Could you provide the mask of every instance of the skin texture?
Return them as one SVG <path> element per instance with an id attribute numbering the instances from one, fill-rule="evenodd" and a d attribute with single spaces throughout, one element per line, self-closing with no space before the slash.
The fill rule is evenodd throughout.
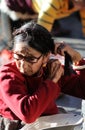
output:
<path id="1" fill-rule="evenodd" d="M 15 60 L 17 67 L 21 73 L 25 74 L 29 76 L 33 75 L 38 72 L 39 72 L 40 75 L 40 71 L 44 64 L 46 65 L 49 59 L 50 55 L 50 53 L 49 53 L 45 55 L 40 56 L 42 57 L 36 62 L 38 63 L 30 63 L 26 61 L 23 59 L 19 60 L 15 59 Z M 50 71 L 48 79 L 51 79 L 54 83 L 58 83 L 57 82 L 60 78 L 62 75 L 64 70 L 63 69 L 61 63 L 57 60 L 53 61 L 50 61 L 48 65 L 49 67 L 49 71 Z M 24 45 L 20 44 L 16 44 L 14 51 L 15 52 L 18 54 L 22 55 L 23 56 L 33 56 L 38 58 L 41 54 L 41 53 L 30 47 L 26 47 L 28 46 L 25 44 Z"/>
<path id="2" fill-rule="evenodd" d="M 41 67 L 44 62 L 45 57 L 43 56 L 36 62 L 38 63 L 30 63 L 24 60 L 25 59 L 19 60 L 15 60 L 16 62 L 17 67 L 20 71 L 20 72 L 25 74 L 29 76 L 30 76 L 36 73 Z M 39 52 L 38 52 L 32 48 L 30 47 L 25 46 L 27 45 L 23 46 L 22 44 L 16 44 L 16 46 L 14 52 L 18 52 L 17 53 L 23 56 L 27 56 L 31 55 L 32 56 L 38 57 L 42 54 Z"/>

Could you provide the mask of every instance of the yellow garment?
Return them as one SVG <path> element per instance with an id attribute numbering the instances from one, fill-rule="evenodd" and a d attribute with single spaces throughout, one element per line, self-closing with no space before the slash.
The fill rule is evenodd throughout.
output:
<path id="1" fill-rule="evenodd" d="M 58 19 L 58 20 L 62 18 L 64 18 L 70 15 L 76 11 L 79 11 L 79 9 L 74 7 L 71 9 L 69 9 L 69 0 L 44 0 L 46 1 L 42 0 L 32 0 L 32 6 L 34 10 L 34 11 L 38 13 L 38 19 L 37 23 L 43 26 L 49 30 L 47 31 L 51 31 L 54 21 Z M 82 30 L 85 36 L 85 10 L 80 10 L 80 14 L 82 25 Z"/>
<path id="2" fill-rule="evenodd" d="M 81 10 L 80 13 L 82 26 L 82 30 L 84 37 L 85 35 L 85 10 Z"/>

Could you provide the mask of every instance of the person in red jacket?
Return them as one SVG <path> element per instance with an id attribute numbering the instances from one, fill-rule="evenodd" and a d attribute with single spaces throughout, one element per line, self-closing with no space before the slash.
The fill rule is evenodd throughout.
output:
<path id="1" fill-rule="evenodd" d="M 20 122 L 22 121 L 26 123 L 31 123 L 35 121 L 38 117 L 48 115 L 56 114 L 58 113 L 58 109 L 55 102 L 61 92 L 78 97 L 83 98 L 85 99 L 85 67 L 85 61 L 78 52 L 73 49 L 69 46 L 63 43 L 58 43 L 54 44 L 54 41 L 51 36 L 47 29 L 46 29 L 42 26 L 32 21 L 31 21 L 22 26 L 13 33 L 14 37 L 14 41 L 13 39 L 14 44 L 13 55 L 14 60 L 4 65 L 0 68 L 0 126 L 1 128 L 11 121 L 13 125 L 13 122 L 16 122 L 13 126 L 14 128 L 15 126 L 17 120 L 19 125 L 18 128 L 20 126 Z M 65 56 L 64 52 L 68 53 L 71 56 L 73 63 L 78 67 L 76 68 L 78 73 L 75 74 L 73 73 L 69 75 L 65 75 L 64 72 L 64 66 L 60 63 L 58 59 L 50 59 L 51 55 L 55 57 L 58 53 Z M 8 122 L 5 120 L 9 120 Z"/>

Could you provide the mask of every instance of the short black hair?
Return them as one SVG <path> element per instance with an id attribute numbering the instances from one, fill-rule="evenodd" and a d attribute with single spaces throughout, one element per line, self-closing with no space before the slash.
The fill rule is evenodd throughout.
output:
<path id="1" fill-rule="evenodd" d="M 49 52 L 52 52 L 53 54 L 54 50 L 54 42 L 50 33 L 47 29 L 33 21 L 29 21 L 31 22 L 26 23 L 19 28 L 15 30 L 13 34 L 14 36 L 14 44 L 17 44 L 19 42 L 23 42 L 23 43 L 25 42 L 31 47 L 35 49 L 43 54 L 45 54 Z"/>

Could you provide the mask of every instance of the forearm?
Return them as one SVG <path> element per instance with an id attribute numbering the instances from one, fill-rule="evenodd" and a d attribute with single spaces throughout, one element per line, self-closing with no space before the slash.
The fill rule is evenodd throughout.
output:
<path id="1" fill-rule="evenodd" d="M 59 86 L 55 84 L 49 80 L 46 81 L 41 83 L 41 84 L 38 90 L 36 90 L 36 92 L 31 95 L 29 95 L 27 94 L 27 90 L 24 89 L 24 86 L 21 86 L 21 83 L 20 86 L 16 84 L 8 87 L 5 90 L 5 85 L 4 87 L 1 83 L 1 86 L 3 86 L 0 91 L 1 91 L 3 96 L 3 100 L 14 114 L 21 120 L 22 120 L 27 123 L 29 123 L 34 122 L 43 112 L 44 114 L 45 109 L 47 108 L 49 104 L 59 96 L 60 90 Z M 14 84 L 13 81 L 12 84 Z M 22 87 L 23 89 L 20 88 Z M 17 89 L 17 94 L 16 92 Z"/>
<path id="2" fill-rule="evenodd" d="M 85 99 L 85 64 L 85 60 L 82 60 L 79 62 L 78 69 L 74 70 L 78 73 L 76 74 L 77 75 L 73 74 L 69 76 L 63 76 L 61 80 L 61 85 L 62 83 L 61 88 L 62 92 L 63 92 L 70 95 L 81 98 Z M 79 70 L 79 66 L 83 66 L 84 68 L 80 69 Z"/>

